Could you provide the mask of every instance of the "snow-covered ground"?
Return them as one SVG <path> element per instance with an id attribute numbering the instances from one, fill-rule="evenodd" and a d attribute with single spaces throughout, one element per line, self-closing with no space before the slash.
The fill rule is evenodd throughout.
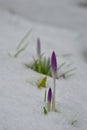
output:
<path id="1" fill-rule="evenodd" d="M 87 16 L 87 8 L 79 5 L 82 3 L 87 3 L 87 0 L 55 0 L 14 0 L 0 0 L 0 7 L 6 7 L 10 12 L 19 14 L 24 17 L 32 21 L 39 22 L 40 24 L 40 22 L 45 24 L 49 24 L 54 26 L 65 27 L 74 29 L 79 30 L 83 30 L 87 29 L 87 24 L 86 20 Z"/>
<path id="2" fill-rule="evenodd" d="M 56 129 L 63 130 L 86 130 L 87 126 L 87 75 L 87 66 L 86 57 L 84 58 L 81 52 L 81 49 L 85 50 L 84 46 L 81 44 L 85 39 L 85 44 L 87 40 L 86 38 L 86 34 L 82 31 L 86 32 L 85 28 L 87 23 L 86 24 L 87 17 L 83 16 L 85 20 L 85 25 L 83 25 L 83 30 L 79 29 L 74 30 L 66 26 L 54 27 L 49 26 L 40 24 L 36 24 L 23 19 L 19 16 L 13 15 L 1 9 L 0 10 L 0 130 L 30 130 L 28 129 L 35 130 L 40 130 L 38 129 L 45 130 L 43 129 L 50 130 L 58 130 Z M 69 53 L 73 53 L 71 59 L 67 59 L 68 61 L 73 63 L 73 65 L 77 67 L 76 73 L 77 74 L 67 79 L 61 79 L 57 80 L 56 85 L 56 106 L 59 112 L 51 112 L 46 115 L 43 114 L 43 106 L 44 104 L 43 99 L 44 93 L 44 89 L 38 90 L 36 84 L 32 85 L 31 82 L 34 82 L 43 76 L 31 70 L 25 68 L 24 63 L 30 61 L 31 61 L 32 56 L 36 54 L 36 41 L 38 36 L 40 37 L 42 45 L 42 50 L 47 56 L 51 54 L 54 49 L 57 54 Z M 18 58 L 13 58 L 8 55 L 9 52 L 14 53 L 16 47 L 20 41 L 27 31 L 31 29 L 32 27 L 32 31 L 28 39 L 29 44 L 26 50 L 20 54 Z M 48 77 L 47 80 L 47 87 L 53 87 L 53 82 L 52 78 Z M 85 16 L 87 14 L 87 10 L 83 10 Z M 75 121 L 74 125 L 71 124 Z M 58 61 L 61 61 L 60 57 Z"/>
<path id="3" fill-rule="evenodd" d="M 81 56 L 82 54 L 84 59 L 84 53 L 87 49 L 87 30 L 87 0 L 53 0 L 19 0 L 0 0 L 0 7 L 4 7 L 9 10 L 12 14 L 18 14 L 26 18 L 30 21 L 36 22 L 39 23 L 46 25 L 55 26 L 55 28 L 65 28 L 73 31 L 78 33 L 79 37 L 79 44 L 81 44 L 82 45 L 81 50 Z"/>

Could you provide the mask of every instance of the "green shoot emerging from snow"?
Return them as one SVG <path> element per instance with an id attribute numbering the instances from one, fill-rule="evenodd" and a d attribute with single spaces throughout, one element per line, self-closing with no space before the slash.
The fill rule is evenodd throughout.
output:
<path id="1" fill-rule="evenodd" d="M 43 107 L 44 114 L 47 115 L 47 112 L 46 107 Z"/>
<path id="2" fill-rule="evenodd" d="M 16 58 L 26 49 L 29 43 L 27 42 L 28 43 L 25 42 L 26 40 L 29 36 L 32 30 L 31 28 L 24 36 L 21 40 L 16 48 L 15 53 L 14 54 L 8 53 L 9 56 Z"/>
<path id="3" fill-rule="evenodd" d="M 47 60 L 46 57 L 42 57 L 40 60 L 36 59 L 35 58 L 31 64 L 25 64 L 26 66 L 27 67 L 32 69 L 37 72 L 50 76 L 52 76 L 51 73 L 52 75 L 51 70 L 51 69 L 49 65 L 49 57 Z"/>
<path id="4" fill-rule="evenodd" d="M 43 77 L 41 80 L 36 83 L 39 89 L 40 88 L 45 88 L 46 86 L 47 77 Z"/>

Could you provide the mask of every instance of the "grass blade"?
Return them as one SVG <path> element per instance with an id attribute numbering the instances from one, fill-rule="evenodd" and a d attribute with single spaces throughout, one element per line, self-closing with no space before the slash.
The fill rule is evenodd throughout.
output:
<path id="1" fill-rule="evenodd" d="M 28 45 L 28 42 L 24 47 L 19 49 L 14 55 L 15 58 L 18 57 L 19 54 L 25 50 Z"/>
<path id="2" fill-rule="evenodd" d="M 20 42 L 19 43 L 17 47 L 15 48 L 18 49 L 19 49 L 24 42 L 30 34 L 32 30 L 32 27 L 24 36 Z"/>

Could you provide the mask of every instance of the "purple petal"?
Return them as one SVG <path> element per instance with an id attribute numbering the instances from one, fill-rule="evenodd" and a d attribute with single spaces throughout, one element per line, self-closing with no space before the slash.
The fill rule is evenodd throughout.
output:
<path id="1" fill-rule="evenodd" d="M 53 89 L 49 88 L 48 93 L 47 101 L 50 102 L 51 102 L 52 98 L 52 90 Z"/>
<path id="2" fill-rule="evenodd" d="M 51 67 L 54 74 L 57 72 L 57 62 L 55 52 L 53 51 L 51 58 Z"/>
<path id="3" fill-rule="evenodd" d="M 37 54 L 39 58 L 41 55 L 41 45 L 39 37 L 37 40 Z"/>

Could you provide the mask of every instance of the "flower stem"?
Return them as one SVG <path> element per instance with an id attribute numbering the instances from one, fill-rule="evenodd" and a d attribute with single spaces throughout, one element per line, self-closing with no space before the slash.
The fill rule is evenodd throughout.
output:
<path id="1" fill-rule="evenodd" d="M 44 99 L 45 104 L 46 102 L 46 90 L 45 88 Z"/>
<path id="2" fill-rule="evenodd" d="M 50 111 L 51 107 L 51 102 L 48 102 L 47 105 L 47 110 Z"/>
<path id="3" fill-rule="evenodd" d="M 41 73 L 41 58 L 39 58 L 38 61 L 38 72 Z"/>
<path id="4" fill-rule="evenodd" d="M 56 76 L 54 74 L 53 78 L 54 86 L 53 90 L 52 103 L 52 111 L 55 111 L 55 91 L 56 87 L 55 89 L 56 85 Z"/>

